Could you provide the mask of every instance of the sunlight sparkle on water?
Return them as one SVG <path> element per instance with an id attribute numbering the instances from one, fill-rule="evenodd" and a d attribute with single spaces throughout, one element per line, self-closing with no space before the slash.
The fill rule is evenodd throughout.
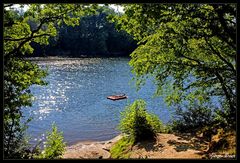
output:
<path id="1" fill-rule="evenodd" d="M 127 104 L 131 103 L 135 100 L 141 98 L 148 101 L 147 107 L 151 112 L 156 114 L 166 123 L 169 119 L 169 115 L 170 113 L 164 104 L 161 98 L 152 99 L 152 97 L 155 90 L 155 85 L 148 81 L 142 90 L 136 92 L 135 88 L 130 82 L 133 76 L 131 72 L 131 69 L 128 64 L 130 58 L 97 58 L 65 59 L 40 60 L 36 63 L 42 68 L 48 70 L 49 75 L 44 80 L 49 84 L 43 87 L 34 85 L 31 89 L 31 91 L 36 98 L 31 108 L 25 109 L 25 113 L 26 117 L 31 116 L 33 117 L 28 132 L 34 137 L 38 137 L 39 134 L 43 133 L 47 130 L 51 129 L 51 124 L 55 121 L 60 131 L 63 131 L 66 142 L 70 144 L 81 140 L 108 140 L 119 134 L 119 132 L 116 128 L 119 122 L 120 114 L 124 109 Z M 123 93 L 127 94 L 129 98 L 127 100 L 113 101 L 106 99 L 108 95 Z"/>

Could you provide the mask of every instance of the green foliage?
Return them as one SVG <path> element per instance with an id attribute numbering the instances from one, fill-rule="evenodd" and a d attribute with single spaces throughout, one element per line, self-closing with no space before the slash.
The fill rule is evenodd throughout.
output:
<path id="1" fill-rule="evenodd" d="M 170 134 L 174 132 L 173 127 L 174 126 L 170 123 L 169 123 L 165 125 L 165 129 L 164 133 Z"/>
<path id="2" fill-rule="evenodd" d="M 110 150 L 111 156 L 113 158 L 117 158 L 124 159 L 129 158 L 131 151 L 132 146 L 136 143 L 145 140 L 155 140 L 156 136 L 157 133 L 161 132 L 165 132 L 167 131 L 157 116 L 153 114 L 147 112 L 146 108 L 146 104 L 145 101 L 140 99 L 141 100 L 137 100 L 130 105 L 126 107 L 124 111 L 121 114 L 121 120 L 118 127 L 119 129 L 123 134 L 123 138 L 116 142 Z"/>
<path id="3" fill-rule="evenodd" d="M 143 140 L 150 139 L 155 139 L 156 133 L 160 132 L 164 132 L 164 127 L 162 123 L 156 115 L 148 113 L 145 108 L 146 107 L 146 103 L 142 100 L 137 100 L 131 105 L 127 106 L 123 112 L 121 114 L 121 119 L 120 123 L 118 127 L 121 132 L 128 135 L 132 139 L 136 142 Z"/>
<path id="4" fill-rule="evenodd" d="M 6 71 L 4 71 L 4 114 L 3 116 L 4 120 L 3 124 L 4 134 L 4 158 L 25 158 L 27 149 L 29 148 L 27 141 L 24 137 L 26 128 L 27 128 L 27 124 L 30 120 L 30 119 L 24 123 L 21 122 L 22 115 L 21 112 L 21 106 L 31 106 L 32 96 L 30 92 L 29 87 L 34 84 L 43 85 L 47 83 L 40 79 L 46 76 L 47 73 L 44 71 L 39 69 L 37 65 L 31 63 L 31 62 L 16 58 L 10 58 L 5 65 Z"/>
<path id="5" fill-rule="evenodd" d="M 29 151 L 30 146 L 28 143 L 28 139 L 25 135 L 26 128 L 26 124 L 28 121 L 25 123 L 21 124 L 20 121 L 20 116 L 15 116 L 13 120 L 12 116 L 11 118 L 8 113 L 7 117 L 5 114 L 4 117 L 4 127 L 3 125 L 4 131 L 4 135 L 3 135 L 5 139 L 3 139 L 4 149 L 3 147 L 4 153 L 4 158 L 7 159 L 27 159 L 31 157 L 30 150 Z"/>
<path id="6" fill-rule="evenodd" d="M 3 73 L 4 80 L 4 84 L 3 88 L 4 94 L 3 127 L 4 158 L 24 158 L 28 157 L 26 153 L 30 153 L 29 145 L 25 138 L 25 131 L 28 120 L 26 123 L 22 123 L 22 114 L 21 107 L 26 106 L 30 106 L 33 98 L 29 88 L 32 84 L 43 85 L 47 84 L 42 80 L 47 74 L 47 72 L 41 69 L 35 64 L 24 59 L 24 55 L 31 55 L 34 50 L 30 43 L 32 42 L 47 45 L 51 36 L 56 36 L 57 32 L 56 24 L 61 24 L 65 23 L 73 26 L 79 23 L 79 17 L 90 14 L 94 12 L 93 8 L 97 8 L 95 4 L 91 5 L 86 4 L 28 4 L 29 9 L 25 12 L 20 12 L 12 7 L 13 4 L 4 4 L 3 17 L 4 23 L 3 21 L 4 29 L 3 39 L 4 75 Z M 35 26 L 31 26 L 30 22 L 34 22 Z"/>
<path id="7" fill-rule="evenodd" d="M 52 130 L 51 132 L 47 132 L 47 134 L 46 147 L 45 147 L 40 155 L 35 156 L 35 158 L 40 159 L 60 159 L 63 154 L 65 150 L 65 146 L 66 146 L 65 142 L 63 142 L 63 137 L 62 132 L 58 132 L 57 127 L 54 123 L 52 126 Z"/>
<path id="8" fill-rule="evenodd" d="M 111 158 L 116 159 L 124 159 L 129 158 L 130 152 L 130 150 L 134 143 L 134 140 L 128 137 L 125 137 L 121 138 L 117 143 L 116 141 L 116 145 L 115 143 L 110 150 Z"/>
<path id="9" fill-rule="evenodd" d="M 211 110 L 209 108 L 196 105 L 195 107 L 187 109 L 183 111 L 183 109 L 178 108 L 176 112 L 176 116 L 175 116 L 173 121 L 172 128 L 173 131 L 182 132 L 191 132 L 193 133 L 201 129 L 206 126 L 212 126 L 210 125 L 214 124 L 214 117 Z"/>
<path id="10" fill-rule="evenodd" d="M 141 85 L 148 76 L 154 76 L 157 87 L 156 91 L 157 95 L 166 97 L 166 101 L 172 106 L 183 105 L 186 101 L 190 101 L 188 107 L 192 109 L 193 105 L 192 101 L 198 100 L 198 106 L 210 104 L 212 100 L 208 100 L 213 96 L 217 96 L 228 104 L 227 110 L 228 124 L 235 124 L 236 120 L 236 4 L 131 4 L 123 5 L 126 12 L 122 15 L 113 17 L 112 19 L 120 29 L 125 30 L 135 38 L 138 42 L 139 46 L 131 55 L 132 58 L 129 64 L 132 66 L 132 72 L 136 74 L 137 84 Z M 167 85 L 172 81 L 170 87 Z M 221 107 L 227 109 L 224 105 Z"/>
<path id="11" fill-rule="evenodd" d="M 112 57 L 119 56 L 128 56 L 136 47 L 136 43 L 131 36 L 124 31 L 116 31 L 114 23 L 110 23 L 107 19 L 109 14 L 116 14 L 113 9 L 108 8 L 103 6 L 98 8 L 97 13 L 93 15 L 87 15 L 79 18 L 79 25 L 73 26 L 63 25 L 58 28 L 58 33 L 56 37 L 50 37 L 49 45 L 45 46 L 38 43 L 31 43 L 35 50 L 32 56 L 61 56 L 80 57 L 85 56 L 89 57 L 96 56 Z M 31 26 L 35 26 L 36 22 L 30 22 Z M 68 43 L 71 42 L 71 44 Z"/>
<path id="12" fill-rule="evenodd" d="M 14 12 L 14 10 L 8 10 L 4 9 L 4 16 L 5 21 L 4 32 L 4 46 L 5 56 L 15 53 L 19 51 L 23 54 L 30 54 L 33 52 L 33 48 L 31 47 L 30 42 L 35 42 L 41 44 L 48 44 L 48 40 L 50 36 L 56 36 L 57 33 L 55 24 L 59 25 L 64 24 L 74 26 L 79 24 L 79 17 L 93 13 L 91 7 L 95 5 L 71 4 L 31 4 L 28 9 L 21 17 L 21 19 L 14 19 L 15 14 L 7 14 L 10 12 Z M 29 21 L 35 24 L 35 26 L 30 26 Z"/>

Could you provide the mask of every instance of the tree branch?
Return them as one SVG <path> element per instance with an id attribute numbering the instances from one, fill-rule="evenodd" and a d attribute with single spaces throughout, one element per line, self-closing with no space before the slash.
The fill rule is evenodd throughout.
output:
<path id="1" fill-rule="evenodd" d="M 16 48 L 12 51 L 7 54 L 10 56 L 15 53 L 19 51 L 22 46 L 29 41 L 34 38 L 34 34 L 36 33 L 41 29 L 42 25 L 50 20 L 50 18 L 44 18 L 40 23 L 40 24 L 37 28 L 37 29 L 32 31 L 31 35 L 19 44 L 17 48 Z"/>
<path id="2" fill-rule="evenodd" d="M 9 38 L 4 38 L 5 41 L 18 41 L 31 39 L 44 36 L 52 36 L 50 34 L 46 33 L 45 34 L 37 35 L 31 37 L 30 35 L 30 37 L 20 38 L 16 39 L 8 37 Z"/>
<path id="3" fill-rule="evenodd" d="M 199 82 L 194 82 L 190 84 L 184 88 L 182 89 L 185 90 L 186 90 L 190 88 L 191 87 L 195 86 L 199 86 L 200 82 L 199 84 Z M 217 79 L 218 78 L 210 78 L 209 80 L 205 80 L 200 83 L 205 83 L 204 84 L 208 82 L 211 82 Z"/>
<path id="4" fill-rule="evenodd" d="M 27 42 L 31 40 L 34 36 L 34 34 L 38 32 L 40 30 L 44 23 L 51 22 L 49 21 L 54 21 L 58 19 L 62 19 L 65 13 L 69 13 L 75 9 L 76 8 L 72 9 L 64 11 L 65 12 L 57 16 L 47 17 L 46 17 L 41 20 L 40 19 L 40 23 L 36 30 L 33 30 L 30 36 L 18 45 L 18 47 L 17 47 L 6 55 L 4 56 L 9 56 L 9 57 L 13 54 L 14 54 L 19 51 L 22 46 Z"/>
<path id="5" fill-rule="evenodd" d="M 234 44 L 236 44 L 236 35 L 235 31 L 228 28 L 225 21 L 224 16 L 224 15 L 223 11 L 224 13 L 223 9 L 218 9 L 220 8 L 215 7 L 216 13 L 217 11 L 218 18 L 225 32 L 229 35 L 232 40 L 233 40 Z"/>
<path id="6" fill-rule="evenodd" d="M 182 54 L 181 55 L 181 56 L 189 60 L 197 62 L 199 65 L 202 65 L 201 61 L 188 57 Z"/>
<path id="7" fill-rule="evenodd" d="M 210 42 L 209 44 L 209 42 L 206 38 L 207 37 L 203 37 L 206 39 L 205 40 L 213 52 L 227 65 L 231 68 L 234 73 L 235 74 L 236 74 L 236 70 L 235 70 L 233 65 L 229 62 L 222 56 L 221 56 L 220 52 L 215 49 L 214 48 Z"/>
<path id="8" fill-rule="evenodd" d="M 222 77 L 217 70 L 216 72 L 215 70 L 215 73 L 220 82 L 222 86 L 222 88 L 224 92 L 230 107 L 231 111 L 232 111 L 236 110 L 236 106 L 235 108 L 234 104 L 231 99 L 231 96 L 228 91 L 225 83 L 223 78 Z"/>

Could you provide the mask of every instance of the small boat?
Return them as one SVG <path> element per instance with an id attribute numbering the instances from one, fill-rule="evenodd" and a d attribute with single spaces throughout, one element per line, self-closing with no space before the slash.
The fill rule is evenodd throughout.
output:
<path id="1" fill-rule="evenodd" d="M 112 95 L 107 97 L 107 99 L 114 100 L 114 101 L 117 100 L 125 99 L 128 97 L 124 94 L 122 95 Z"/>

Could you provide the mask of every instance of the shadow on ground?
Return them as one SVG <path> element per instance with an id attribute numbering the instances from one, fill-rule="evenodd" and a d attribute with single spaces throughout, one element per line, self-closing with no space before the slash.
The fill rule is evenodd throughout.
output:
<path id="1" fill-rule="evenodd" d="M 176 134 L 177 137 L 178 135 L 178 140 L 171 140 L 167 141 L 168 144 L 172 146 L 176 146 L 174 148 L 177 152 L 186 151 L 190 149 L 195 150 L 202 151 L 204 152 L 207 148 L 208 142 L 204 141 L 202 138 L 196 137 L 195 136 L 188 133 L 189 134 Z"/>
<path id="2" fill-rule="evenodd" d="M 147 152 L 153 151 L 153 152 L 157 151 L 161 151 L 161 148 L 165 147 L 161 144 L 159 144 L 155 141 L 153 140 L 150 141 L 143 141 L 139 143 L 136 144 L 137 148 L 140 149 L 144 148 Z"/>

